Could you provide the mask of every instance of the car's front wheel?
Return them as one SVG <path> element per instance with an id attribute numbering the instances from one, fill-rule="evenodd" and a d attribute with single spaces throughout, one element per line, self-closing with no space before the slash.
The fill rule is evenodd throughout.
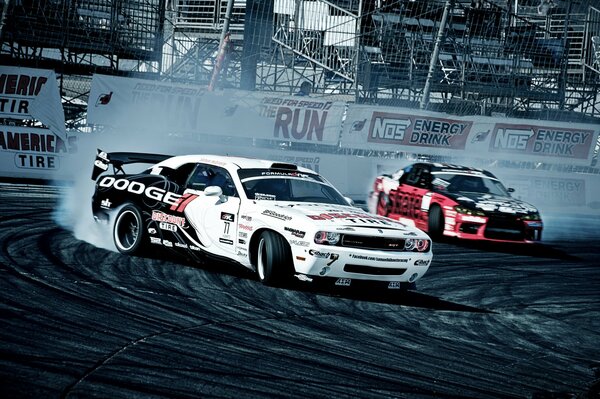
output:
<path id="1" fill-rule="evenodd" d="M 257 261 L 256 268 L 259 280 L 266 285 L 276 285 L 282 283 L 291 276 L 293 268 L 291 251 L 289 246 L 283 237 L 276 233 L 271 231 L 263 231 L 260 236 L 257 249 Z"/>
<path id="2" fill-rule="evenodd" d="M 138 254 L 144 242 L 144 232 L 142 218 L 140 211 L 134 204 L 127 204 L 121 208 L 116 217 L 113 229 L 113 238 L 117 249 L 120 253 L 127 254 Z"/>

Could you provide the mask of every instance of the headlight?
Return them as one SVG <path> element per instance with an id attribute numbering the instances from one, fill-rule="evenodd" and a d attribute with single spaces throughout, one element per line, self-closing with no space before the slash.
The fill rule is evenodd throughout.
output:
<path id="1" fill-rule="evenodd" d="M 538 213 L 532 213 L 527 215 L 526 215 L 522 217 L 522 220 L 541 220 L 540 214 Z"/>
<path id="2" fill-rule="evenodd" d="M 341 235 L 340 233 L 320 231 L 315 234 L 314 241 L 316 244 L 327 245 L 335 245 L 340 241 Z"/>
<path id="3" fill-rule="evenodd" d="M 485 216 L 485 214 L 483 211 L 470 209 L 460 205 L 458 205 L 454 207 L 455 211 L 461 214 L 463 214 L 475 216 Z"/>
<path id="4" fill-rule="evenodd" d="M 429 240 L 425 239 L 421 239 L 409 238 L 405 240 L 405 244 L 404 249 L 407 251 L 412 251 L 425 252 L 429 249 L 430 244 Z"/>

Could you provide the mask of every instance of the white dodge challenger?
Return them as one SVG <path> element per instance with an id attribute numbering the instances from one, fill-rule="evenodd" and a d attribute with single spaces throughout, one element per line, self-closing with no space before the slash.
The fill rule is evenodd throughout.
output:
<path id="1" fill-rule="evenodd" d="M 371 214 L 351 205 L 326 179 L 311 170 L 291 164 L 244 158 L 208 155 L 169 156 L 154 154 L 126 153 L 108 153 L 98 150 L 92 178 L 96 183 L 92 206 L 95 220 L 110 224 L 116 248 L 123 254 L 142 254 L 150 248 L 181 252 L 195 259 L 218 258 L 236 262 L 256 272 L 261 282 L 270 285 L 277 285 L 294 276 L 303 281 L 328 278 L 337 285 L 350 286 L 354 280 L 385 281 L 390 289 L 413 287 L 415 282 L 426 273 L 432 260 L 431 240 L 424 232 L 391 219 Z M 152 165 L 142 173 L 126 174 L 123 169 L 124 164 L 147 163 Z"/>

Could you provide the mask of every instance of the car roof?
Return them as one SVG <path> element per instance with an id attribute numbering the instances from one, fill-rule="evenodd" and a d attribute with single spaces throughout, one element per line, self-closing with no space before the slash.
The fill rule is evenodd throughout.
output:
<path id="1" fill-rule="evenodd" d="M 176 169 L 182 165 L 192 163 L 204 163 L 222 167 L 229 169 L 289 169 L 307 173 L 317 173 L 309 169 L 290 163 L 261 159 L 241 157 L 217 155 L 205 154 L 197 154 L 193 155 L 180 155 L 169 158 L 156 164 L 155 167 L 167 167 L 172 169 Z"/>
<path id="2" fill-rule="evenodd" d="M 477 172 L 485 175 L 491 177 L 495 177 L 492 173 L 486 170 L 478 168 L 461 165 L 452 164 L 446 163 L 434 163 L 420 162 L 413 165 L 416 166 L 424 166 L 429 167 L 431 172 L 436 172 L 465 173 L 470 173 Z"/>

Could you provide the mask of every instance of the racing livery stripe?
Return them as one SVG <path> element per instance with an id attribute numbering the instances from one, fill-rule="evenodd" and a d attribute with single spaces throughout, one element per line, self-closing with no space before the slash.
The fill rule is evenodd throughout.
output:
<path id="1" fill-rule="evenodd" d="M 177 200 L 177 203 L 171 206 L 170 210 L 182 213 L 185 209 L 188 204 L 192 201 L 198 197 L 198 195 L 194 194 L 184 194 L 182 197 Z"/>

